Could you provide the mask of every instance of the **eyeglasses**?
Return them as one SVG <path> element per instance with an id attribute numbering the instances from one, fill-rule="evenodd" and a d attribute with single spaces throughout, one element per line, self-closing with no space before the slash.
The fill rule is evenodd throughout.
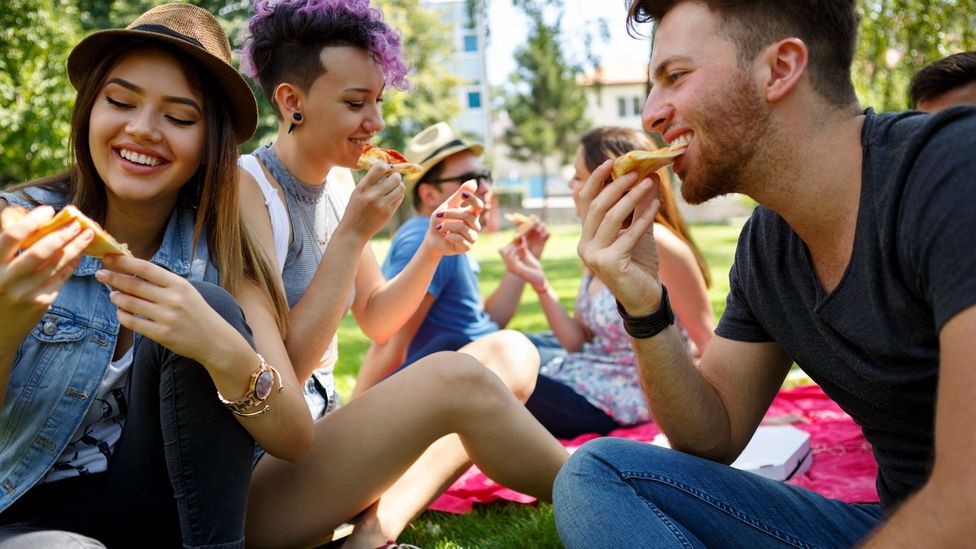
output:
<path id="1" fill-rule="evenodd" d="M 481 172 L 470 172 L 447 178 L 437 179 L 426 179 L 421 182 L 433 184 L 452 183 L 462 184 L 464 182 L 472 179 L 476 180 L 479 186 L 483 185 L 487 187 L 491 186 L 493 182 L 493 179 L 490 171 L 486 170 Z"/>

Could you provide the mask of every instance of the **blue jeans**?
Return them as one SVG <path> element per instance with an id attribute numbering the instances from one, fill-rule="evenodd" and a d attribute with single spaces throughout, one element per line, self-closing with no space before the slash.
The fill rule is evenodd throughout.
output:
<path id="1" fill-rule="evenodd" d="M 244 525 L 254 447 L 253 438 L 217 399 L 215 386 L 208 372 L 199 363 L 177 354 L 143 336 L 136 348 L 128 387 L 126 423 L 105 472 L 85 475 L 34 486 L 0 515 L 0 548 L 41 540 L 46 544 L 56 540 L 72 543 L 70 532 L 93 538 L 110 546 L 220 547 L 226 549 L 244 546 Z M 251 333 L 240 307 L 229 293 L 211 283 L 192 283 L 209 305 L 253 344 Z"/>
<path id="2" fill-rule="evenodd" d="M 561 539 L 567 548 L 682 547 L 803 547 L 849 547 L 864 539 L 884 518 L 884 512 L 879 504 L 851 504 L 826 498 L 812 491 L 774 481 L 694 456 L 640 442 L 605 437 L 584 444 L 562 468 L 555 481 L 553 498 L 556 524 Z"/>

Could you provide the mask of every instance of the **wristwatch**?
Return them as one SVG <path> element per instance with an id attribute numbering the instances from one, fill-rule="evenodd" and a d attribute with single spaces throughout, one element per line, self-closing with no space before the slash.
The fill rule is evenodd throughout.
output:
<path id="1" fill-rule="evenodd" d="M 626 331 L 634 339 L 644 339 L 653 337 L 674 323 L 674 315 L 671 308 L 666 287 L 661 284 L 662 293 L 659 308 L 646 316 L 636 317 L 629 315 L 619 301 L 616 302 L 618 312 L 622 319 Z"/>
<path id="2" fill-rule="evenodd" d="M 259 406 L 269 397 L 277 384 L 277 391 L 281 392 L 283 388 L 280 375 L 276 369 L 267 363 L 261 355 L 257 354 L 260 361 L 259 367 L 251 374 L 247 391 L 241 398 L 231 401 L 224 398 L 218 390 L 217 396 L 221 403 L 237 415 L 248 417 L 262 414 L 270 410 L 270 405 L 265 404 L 264 408 L 255 412 L 246 411 Z"/>

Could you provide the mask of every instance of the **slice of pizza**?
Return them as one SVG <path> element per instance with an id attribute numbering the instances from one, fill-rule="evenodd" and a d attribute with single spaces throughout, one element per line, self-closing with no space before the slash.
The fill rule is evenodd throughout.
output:
<path id="1" fill-rule="evenodd" d="M 630 172 L 638 171 L 638 181 L 642 180 L 652 173 L 673 163 L 674 158 L 684 153 L 688 145 L 687 141 L 653 151 L 634 150 L 619 156 L 614 162 L 611 174 L 614 180 Z"/>
<path id="2" fill-rule="evenodd" d="M 533 215 L 526 215 L 516 212 L 511 212 L 504 215 L 505 219 L 512 222 L 515 226 L 515 234 L 512 241 L 517 241 L 526 235 L 539 220 L 537 216 Z"/>
<path id="3" fill-rule="evenodd" d="M 96 222 L 72 205 L 67 205 L 51 219 L 42 225 L 21 243 L 21 248 L 26 249 L 48 234 L 73 221 L 77 221 L 83 229 L 91 229 L 95 235 L 92 242 L 83 250 L 83 254 L 99 258 L 112 254 L 132 256 L 125 244 L 118 242 Z M 10 205 L 0 213 L 0 228 L 8 227 L 26 216 L 29 211 L 18 205 Z"/>
<path id="4" fill-rule="evenodd" d="M 407 174 L 418 173 L 422 171 L 422 166 L 408 161 L 402 154 L 395 150 L 391 149 L 386 149 L 368 144 L 365 146 L 357 164 L 358 168 L 367 170 L 371 168 L 375 165 L 381 163 L 390 165 L 393 172 L 403 174 Z"/>

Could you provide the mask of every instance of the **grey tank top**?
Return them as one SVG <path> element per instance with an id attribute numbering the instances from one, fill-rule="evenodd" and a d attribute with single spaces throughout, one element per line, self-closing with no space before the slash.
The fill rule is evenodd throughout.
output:
<path id="1" fill-rule="evenodd" d="M 255 150 L 253 155 L 258 158 L 282 188 L 290 218 L 291 236 L 282 274 L 284 288 L 290 308 L 297 304 L 314 277 L 329 241 L 343 215 L 347 202 L 334 184 L 309 185 L 299 180 L 287 169 L 270 145 Z M 320 366 L 306 382 L 304 393 L 314 418 L 333 410 L 339 403 L 335 392 L 333 370 L 338 358 L 338 342 L 335 336 L 320 361 Z M 349 303 L 353 300 L 350 294 Z"/>

